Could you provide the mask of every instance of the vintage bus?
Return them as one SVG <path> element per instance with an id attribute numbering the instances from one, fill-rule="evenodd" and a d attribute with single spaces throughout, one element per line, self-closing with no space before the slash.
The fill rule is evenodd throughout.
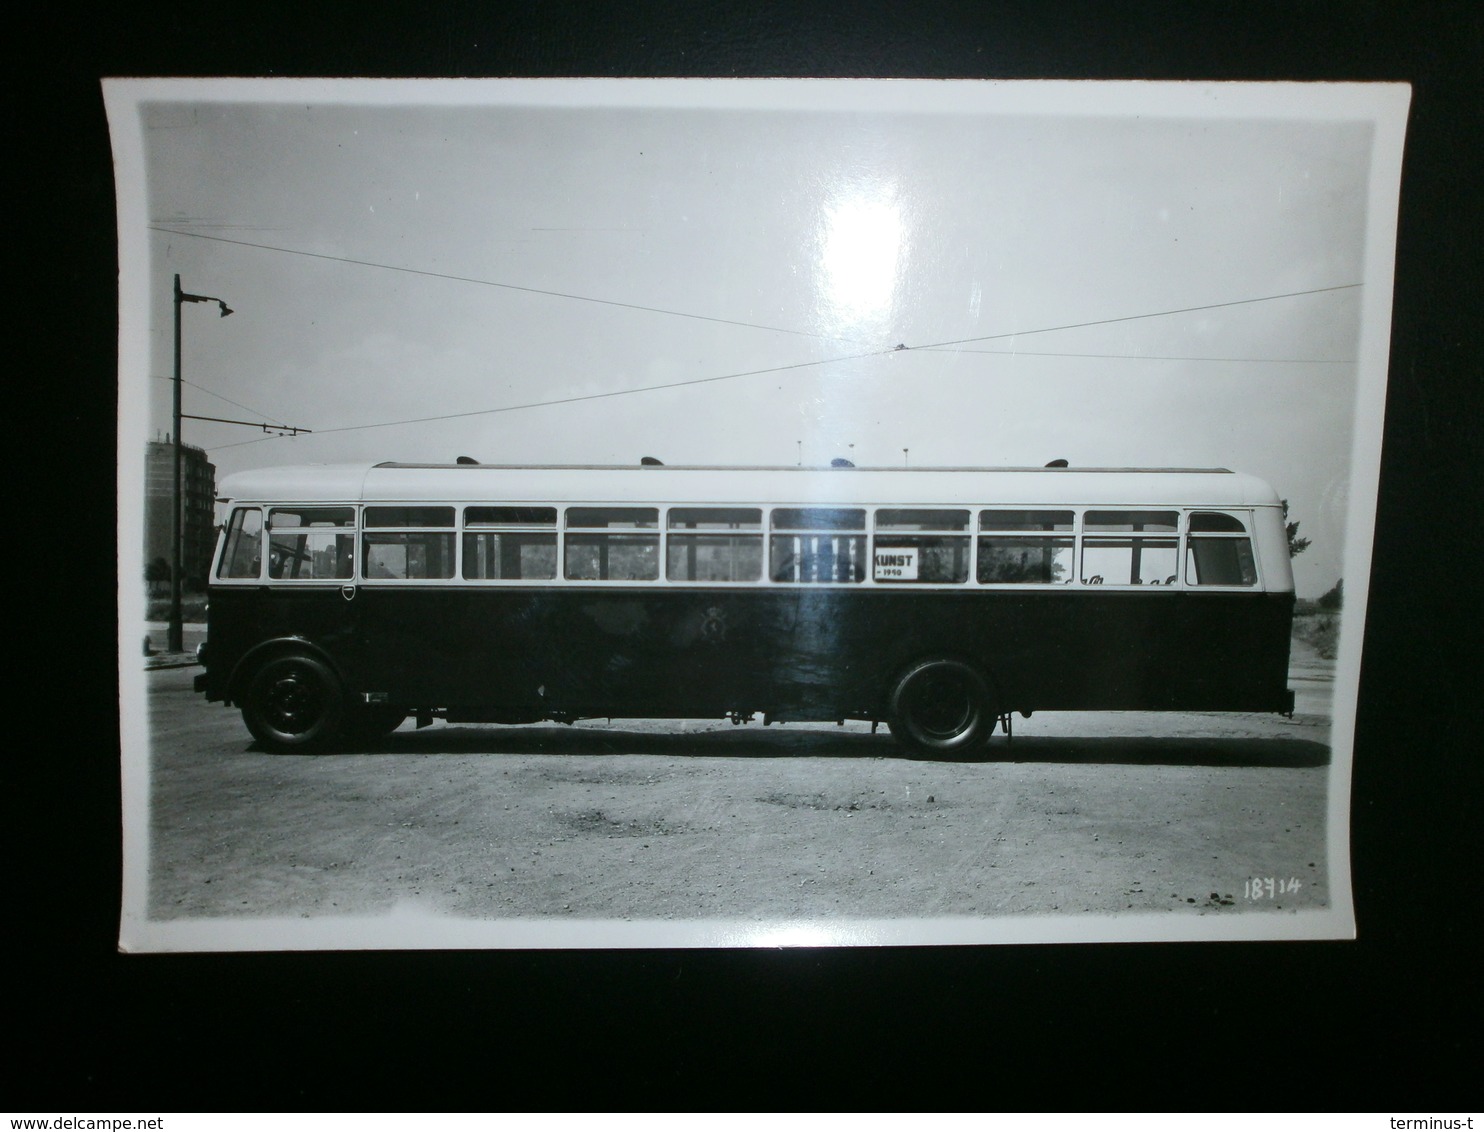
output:
<path id="1" fill-rule="evenodd" d="M 223 523 L 210 580 L 207 642 L 196 690 L 241 710 L 250 733 L 268 750 L 310 750 L 380 737 L 407 719 L 514 724 L 594 718 L 730 718 L 735 722 L 884 721 L 906 746 L 947 757 L 970 753 L 1016 712 L 1083 710 L 1293 711 L 1287 668 L 1294 595 L 1281 500 L 1265 482 L 1223 469 L 951 469 L 502 466 L 385 464 L 266 469 L 223 480 Z"/>

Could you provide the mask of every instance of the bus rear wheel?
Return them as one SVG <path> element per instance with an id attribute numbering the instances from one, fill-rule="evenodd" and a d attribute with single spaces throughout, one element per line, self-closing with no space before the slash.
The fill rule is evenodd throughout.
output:
<path id="1" fill-rule="evenodd" d="M 325 663 L 310 655 L 284 655 L 267 661 L 251 677 L 242 706 L 244 722 L 255 738 L 267 749 L 286 752 L 317 749 L 327 745 L 339 736 L 346 717 L 345 695 L 337 677 Z"/>
<path id="2" fill-rule="evenodd" d="M 952 757 L 966 757 L 986 742 L 996 722 L 987 682 L 974 668 L 959 661 L 941 659 L 923 662 L 908 670 L 895 686 L 890 699 L 888 725 L 894 737 L 910 748 L 928 754 Z"/>

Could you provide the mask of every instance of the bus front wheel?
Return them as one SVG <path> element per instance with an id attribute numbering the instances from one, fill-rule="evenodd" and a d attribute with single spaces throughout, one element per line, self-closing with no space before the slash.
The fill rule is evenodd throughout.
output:
<path id="1" fill-rule="evenodd" d="M 941 659 L 923 662 L 910 669 L 897 683 L 890 698 L 888 725 L 894 737 L 908 747 L 924 753 L 952 757 L 965 757 L 987 741 L 996 720 L 987 683 L 973 667 L 958 661 Z"/>
<path id="2" fill-rule="evenodd" d="M 267 661 L 252 675 L 242 706 L 243 718 L 250 732 L 266 748 L 277 751 L 309 750 L 326 745 L 340 735 L 346 712 L 345 696 L 337 677 L 324 662 L 308 655 L 285 655 Z"/>

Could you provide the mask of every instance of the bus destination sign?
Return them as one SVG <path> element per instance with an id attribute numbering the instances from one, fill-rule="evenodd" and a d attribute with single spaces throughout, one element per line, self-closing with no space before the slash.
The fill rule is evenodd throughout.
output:
<path id="1" fill-rule="evenodd" d="M 919 547 L 902 547 L 876 551 L 874 558 L 874 579 L 879 580 L 918 580 L 918 559 Z"/>

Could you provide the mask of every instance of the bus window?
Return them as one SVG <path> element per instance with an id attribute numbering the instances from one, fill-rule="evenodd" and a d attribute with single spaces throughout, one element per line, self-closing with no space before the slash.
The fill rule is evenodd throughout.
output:
<path id="1" fill-rule="evenodd" d="M 1179 513 L 1174 511 L 1105 511 L 1087 511 L 1084 515 L 1081 580 L 1085 584 L 1132 585 L 1152 585 L 1173 584 L 1178 578 L 1178 545 L 1176 539 L 1168 537 L 1137 537 L 1142 532 L 1174 533 L 1178 531 Z M 1127 532 L 1135 537 L 1116 538 L 1101 537 L 1100 532 Z"/>
<path id="2" fill-rule="evenodd" d="M 666 568 L 666 579 L 673 581 L 748 582 L 760 580 L 762 572 L 761 510 L 757 508 L 714 508 L 679 507 L 668 510 L 667 525 L 669 532 Z"/>
<path id="3" fill-rule="evenodd" d="M 1072 532 L 1074 513 L 1069 510 L 1050 511 L 994 509 L 981 511 L 979 515 L 980 532 Z"/>
<path id="4" fill-rule="evenodd" d="M 1195 511 L 1190 514 L 1186 561 L 1186 583 L 1192 585 L 1215 586 L 1255 586 L 1257 581 L 1256 565 L 1245 522 L 1237 516 L 1221 512 Z"/>
<path id="5" fill-rule="evenodd" d="M 657 581 L 659 556 L 658 509 L 651 507 L 573 507 L 566 510 L 565 577 L 574 580 L 625 581 Z"/>
<path id="6" fill-rule="evenodd" d="M 1246 533 L 1246 527 L 1240 518 L 1229 514 L 1214 512 L 1193 512 L 1190 517 L 1189 529 L 1191 533 Z"/>
<path id="7" fill-rule="evenodd" d="M 876 512 L 875 523 L 877 531 L 966 531 L 968 526 L 969 514 L 967 510 L 949 509 L 894 509 L 882 508 Z"/>
<path id="8" fill-rule="evenodd" d="M 920 583 L 962 583 L 967 581 L 969 571 L 970 541 L 967 533 L 970 512 L 956 509 L 883 509 L 876 511 L 872 561 L 874 581 Z"/>
<path id="9" fill-rule="evenodd" d="M 450 507 L 426 507 L 379 506 L 366 508 L 362 524 L 369 529 L 432 528 L 452 528 L 454 524 L 454 509 Z"/>
<path id="10" fill-rule="evenodd" d="M 303 508 L 271 508 L 268 514 L 269 545 L 268 572 L 270 578 L 278 580 L 309 580 L 344 579 L 352 576 L 355 515 L 353 507 L 307 507 Z"/>
<path id="11" fill-rule="evenodd" d="M 1074 512 L 1067 510 L 1033 510 L 987 509 L 979 512 L 978 560 L 975 578 L 982 584 L 1065 584 L 1072 581 Z M 1031 532 L 1067 532 L 1055 537 L 1048 533 L 1037 537 Z"/>
<path id="12" fill-rule="evenodd" d="M 518 529 L 523 528 L 554 529 L 556 524 L 556 509 L 552 507 L 536 506 L 473 506 L 465 508 L 464 519 L 466 528 Z"/>
<path id="13" fill-rule="evenodd" d="M 465 508 L 462 577 L 474 580 L 555 579 L 557 558 L 556 513 L 555 507 L 502 507 L 483 506 Z"/>
<path id="14" fill-rule="evenodd" d="M 1255 559 L 1245 523 L 1237 516 L 1219 512 L 1197 511 L 1190 514 L 1186 561 L 1186 582 L 1191 585 L 1214 586 L 1254 586 L 1257 582 Z"/>
<path id="15" fill-rule="evenodd" d="M 262 540 L 262 520 L 260 508 L 237 508 L 232 513 L 219 570 L 219 576 L 223 578 L 246 579 L 257 579 L 261 572 Z"/>
<path id="16" fill-rule="evenodd" d="M 363 519 L 363 574 L 368 581 L 449 579 L 454 576 L 454 511 L 453 507 L 375 506 L 365 508 Z"/>
<path id="17" fill-rule="evenodd" d="M 978 543 L 977 581 L 986 584 L 1063 584 L 1072 581 L 1073 539 L 1066 537 L 1034 537 L 980 536 Z"/>
<path id="18" fill-rule="evenodd" d="M 779 508 L 772 511 L 769 576 L 775 582 L 861 582 L 865 575 L 865 509 L 843 508 Z"/>
<path id="19" fill-rule="evenodd" d="M 1081 579 L 1084 584 L 1139 585 L 1171 584 L 1176 580 L 1178 557 L 1176 540 L 1168 538 L 1118 538 L 1106 539 L 1086 538 L 1083 545 Z"/>
<path id="20" fill-rule="evenodd" d="M 1257 582 L 1255 563 L 1249 538 L 1229 538 L 1225 539 L 1192 537 L 1188 540 L 1186 583 L 1197 585 L 1252 586 Z"/>
<path id="21" fill-rule="evenodd" d="M 1178 513 L 1174 511 L 1088 511 L 1084 517 L 1083 530 L 1091 532 L 1176 532 L 1178 528 Z"/>
<path id="22" fill-rule="evenodd" d="M 274 507 L 269 512 L 269 529 L 276 530 L 287 528 L 349 528 L 354 526 L 354 509 L 350 507 L 304 507 L 286 508 Z"/>
<path id="23" fill-rule="evenodd" d="M 364 576 L 369 580 L 410 579 L 445 579 L 453 577 L 453 533 L 369 532 L 364 535 L 365 558 Z"/>
<path id="24" fill-rule="evenodd" d="M 569 529 L 658 529 L 658 509 L 653 507 L 571 507 L 566 510 L 566 524 Z"/>

